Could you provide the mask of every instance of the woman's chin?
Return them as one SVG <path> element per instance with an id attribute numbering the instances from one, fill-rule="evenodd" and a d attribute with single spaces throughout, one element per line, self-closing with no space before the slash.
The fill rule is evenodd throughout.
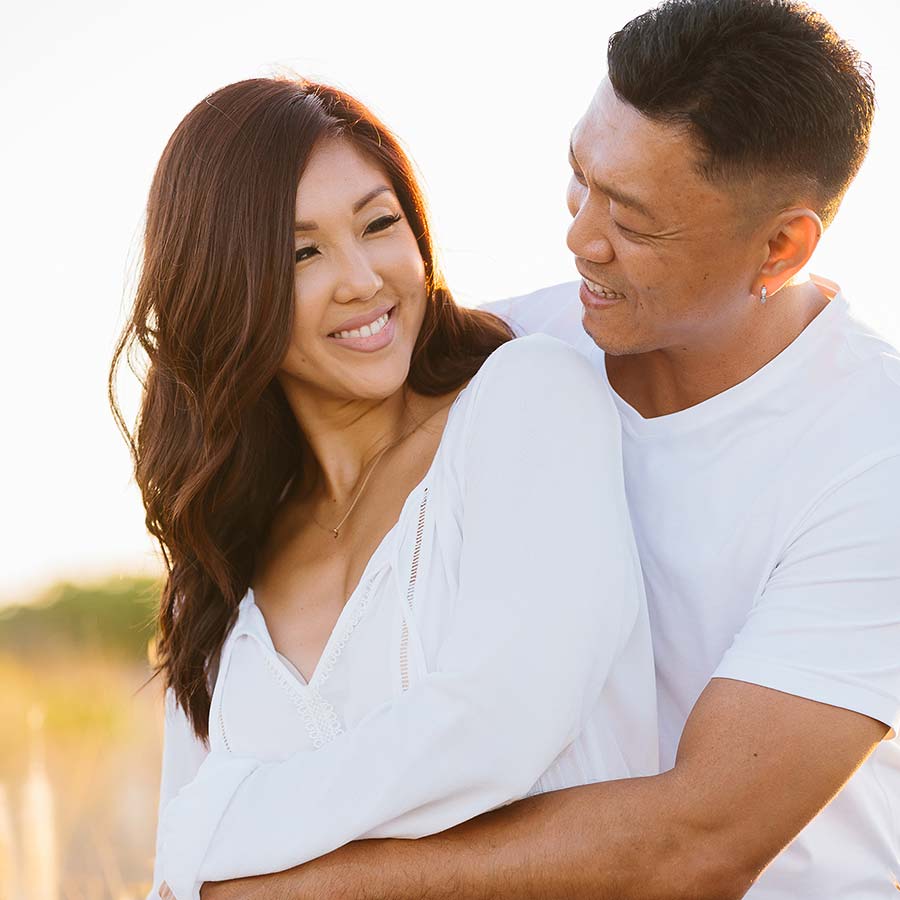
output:
<path id="1" fill-rule="evenodd" d="M 409 372 L 409 357 L 403 363 L 390 365 L 380 366 L 374 371 L 361 372 L 358 377 L 345 377 L 351 373 L 346 373 L 342 383 L 344 399 L 353 399 L 371 401 L 380 401 L 390 398 L 403 388 L 406 383 Z"/>
<path id="2" fill-rule="evenodd" d="M 316 352 L 302 354 L 306 358 L 294 368 L 287 364 L 282 372 L 303 391 L 311 391 L 323 398 L 330 397 L 339 402 L 356 400 L 371 401 L 381 401 L 391 397 L 405 385 L 409 374 L 413 347 L 400 342 L 394 342 L 391 347 L 380 353 L 355 353 L 344 348 L 335 349 L 329 342 L 328 349 L 316 348 Z"/>

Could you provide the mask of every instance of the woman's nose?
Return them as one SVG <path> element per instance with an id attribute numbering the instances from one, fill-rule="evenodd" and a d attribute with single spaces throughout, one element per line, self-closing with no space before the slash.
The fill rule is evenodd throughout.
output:
<path id="1" fill-rule="evenodd" d="M 344 253 L 341 259 L 335 292 L 335 301 L 344 303 L 356 300 L 368 300 L 377 294 L 383 287 L 383 280 L 364 251 L 356 249 Z"/>

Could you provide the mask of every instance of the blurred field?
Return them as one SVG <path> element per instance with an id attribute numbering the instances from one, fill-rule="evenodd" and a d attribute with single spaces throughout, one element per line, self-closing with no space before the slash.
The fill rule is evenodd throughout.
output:
<path id="1" fill-rule="evenodd" d="M 152 619 L 159 586 L 149 579 L 120 578 L 92 586 L 58 585 L 36 603 L 0 611 L 0 900 L 87 900 L 141 898 L 149 891 L 157 808 L 162 723 L 161 690 L 157 681 L 142 687 L 148 679 L 147 647 L 152 634 Z"/>

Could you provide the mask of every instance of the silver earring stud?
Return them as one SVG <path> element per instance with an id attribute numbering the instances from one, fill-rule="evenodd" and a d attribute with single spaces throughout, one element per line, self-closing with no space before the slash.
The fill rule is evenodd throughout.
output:
<path id="1" fill-rule="evenodd" d="M 762 285 L 760 291 L 760 300 L 761 304 L 765 304 L 767 300 L 767 287 L 764 285 Z"/>

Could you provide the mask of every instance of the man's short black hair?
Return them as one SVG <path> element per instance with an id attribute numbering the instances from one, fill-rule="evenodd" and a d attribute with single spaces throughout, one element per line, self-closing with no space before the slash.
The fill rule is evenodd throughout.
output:
<path id="1" fill-rule="evenodd" d="M 796 0 L 668 0 L 634 19 L 610 38 L 608 52 L 609 79 L 618 97 L 652 120 L 686 126 L 702 151 L 701 173 L 710 180 L 757 179 L 779 185 L 790 195 L 778 199 L 812 202 L 824 223 L 830 222 L 866 154 L 874 109 L 874 89 L 868 66 L 820 14 Z"/>

